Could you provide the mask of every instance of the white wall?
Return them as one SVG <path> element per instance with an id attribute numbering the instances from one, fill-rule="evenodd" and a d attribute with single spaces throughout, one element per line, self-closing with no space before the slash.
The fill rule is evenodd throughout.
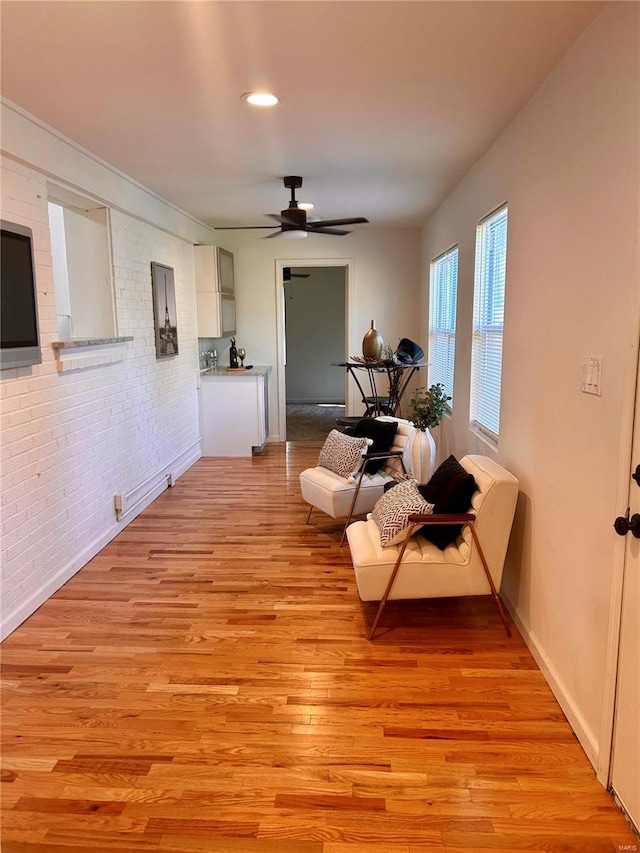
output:
<path id="1" fill-rule="evenodd" d="M 114 517 L 114 495 L 134 489 L 152 475 L 169 470 L 177 476 L 200 456 L 196 387 L 197 356 L 194 271 L 192 242 L 212 240 L 210 231 L 23 113 L 3 105 L 2 217 L 32 227 L 34 236 L 38 303 L 43 358 L 42 365 L 0 372 L 2 447 L 2 634 L 9 633 L 125 526 Z M 49 238 L 47 200 L 50 180 L 61 181 L 114 205 L 112 212 L 113 271 L 118 335 L 134 337 L 124 348 L 123 361 L 61 372 L 51 343 L 59 339 Z M 158 361 L 155 352 L 150 264 L 152 260 L 174 267 L 181 355 Z"/>
<path id="2" fill-rule="evenodd" d="M 290 241 L 283 239 L 263 240 L 252 231 L 225 233 L 219 243 L 234 253 L 236 279 L 237 323 L 237 337 L 250 355 L 250 363 L 275 366 L 270 378 L 270 440 L 280 440 L 278 420 L 278 381 L 284 382 L 284 369 L 278 365 L 277 315 L 278 301 L 283 299 L 283 287 L 276 275 L 276 261 L 285 261 L 290 266 L 304 266 L 305 259 L 331 260 L 336 266 L 353 260 L 353 279 L 349 285 L 350 292 L 348 314 L 349 355 L 361 354 L 362 338 L 370 326 L 371 319 L 376 319 L 378 329 L 395 347 L 402 336 L 418 340 L 420 315 L 416 308 L 418 304 L 420 272 L 420 231 L 416 229 L 355 229 L 347 236 L 313 235 L 304 240 Z M 355 388 L 350 382 L 347 386 L 347 412 L 361 414 L 363 407 Z"/>
<path id="3" fill-rule="evenodd" d="M 284 284 L 284 291 L 286 322 L 286 392 L 287 402 L 300 403 L 345 403 L 345 383 L 344 370 L 333 367 L 332 363 L 345 361 L 346 277 L 344 267 L 295 267 L 293 273 L 306 273 L 307 278 L 293 278 Z"/>
<path id="4" fill-rule="evenodd" d="M 625 509 L 620 502 L 619 463 L 629 425 L 624 422 L 625 390 L 637 345 L 638 317 L 633 315 L 633 296 L 638 287 L 638 5 L 612 2 L 594 21 L 522 112 L 431 218 L 423 233 L 423 265 L 455 243 L 459 244 L 458 324 L 453 422 L 453 445 L 457 454 L 493 452 L 469 430 L 469 377 L 475 231 L 477 221 L 506 200 L 509 204 L 509 220 L 501 424 L 498 459 L 520 479 L 521 495 L 503 591 L 594 765 L 610 745 L 599 741 L 605 704 L 610 599 L 619 550 L 611 522 Z M 604 368 L 602 397 L 580 393 L 582 357 L 602 356 Z"/>

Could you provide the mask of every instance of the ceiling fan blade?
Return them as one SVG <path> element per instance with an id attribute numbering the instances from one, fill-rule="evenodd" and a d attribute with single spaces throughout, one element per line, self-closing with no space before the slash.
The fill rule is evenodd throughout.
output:
<path id="1" fill-rule="evenodd" d="M 368 223 L 370 221 L 363 217 L 357 217 L 353 218 L 349 218 L 317 221 L 310 223 L 314 228 L 318 227 L 333 226 Z"/>
<path id="2" fill-rule="evenodd" d="M 265 239 L 269 239 L 277 237 L 281 235 L 282 233 L 281 229 L 278 229 L 272 233 L 262 238 Z"/>
<path id="3" fill-rule="evenodd" d="M 331 228 L 324 228 L 310 227 L 306 229 L 309 233 L 317 233 L 335 235 L 346 235 L 352 232 L 346 230 Z"/>
<path id="4" fill-rule="evenodd" d="M 277 226 L 269 225 L 264 226 L 215 226 L 213 230 L 244 230 L 267 229 L 272 229 Z"/>
<path id="5" fill-rule="evenodd" d="M 270 218 L 282 224 L 287 225 L 294 225 L 299 228 L 299 223 L 292 218 L 285 216 L 274 214 L 265 214 Z"/>

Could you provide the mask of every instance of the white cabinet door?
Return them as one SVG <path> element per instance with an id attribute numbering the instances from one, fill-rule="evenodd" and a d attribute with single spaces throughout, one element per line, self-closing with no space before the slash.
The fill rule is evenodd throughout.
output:
<path id="1" fill-rule="evenodd" d="M 250 456 L 255 452 L 262 450 L 268 437 L 268 429 L 266 417 L 266 377 L 262 375 L 243 375 L 233 376 L 223 375 L 221 376 L 203 376 L 200 389 L 201 423 L 204 456 Z"/>
<path id="2" fill-rule="evenodd" d="M 200 292 L 222 292 L 233 296 L 235 291 L 234 270 L 234 259 L 233 254 L 217 246 L 201 245 L 195 245 L 194 251 L 196 290 Z"/>
<path id="3" fill-rule="evenodd" d="M 218 338 L 223 337 L 220 310 L 220 294 L 216 292 L 213 291 L 209 292 L 196 292 L 197 328 L 197 336 L 200 338 Z"/>
<path id="4" fill-rule="evenodd" d="M 194 249 L 197 321 L 197 330 L 199 338 L 222 338 L 236 333 L 234 290 L 234 259 L 230 252 L 215 246 L 196 245 Z"/>

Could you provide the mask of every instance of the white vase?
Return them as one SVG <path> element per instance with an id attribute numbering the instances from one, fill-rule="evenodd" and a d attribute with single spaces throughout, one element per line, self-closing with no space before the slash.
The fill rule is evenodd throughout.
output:
<path id="1" fill-rule="evenodd" d="M 421 484 L 427 483 L 433 474 L 436 456 L 436 444 L 429 429 L 424 430 L 414 429 L 413 433 L 409 436 L 403 453 L 403 461 L 406 471 Z"/>

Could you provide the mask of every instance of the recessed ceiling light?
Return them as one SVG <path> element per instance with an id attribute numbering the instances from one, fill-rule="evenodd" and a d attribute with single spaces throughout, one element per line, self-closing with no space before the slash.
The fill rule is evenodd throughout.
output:
<path id="1" fill-rule="evenodd" d="M 241 99 L 253 105 L 266 107 L 270 106 L 274 106 L 279 103 L 282 99 L 281 97 L 275 94 L 267 92 L 249 92 L 242 95 Z"/>
<path id="2" fill-rule="evenodd" d="M 300 202 L 299 204 L 298 202 L 298 207 L 305 210 L 311 210 L 314 208 L 314 204 L 309 202 Z"/>

